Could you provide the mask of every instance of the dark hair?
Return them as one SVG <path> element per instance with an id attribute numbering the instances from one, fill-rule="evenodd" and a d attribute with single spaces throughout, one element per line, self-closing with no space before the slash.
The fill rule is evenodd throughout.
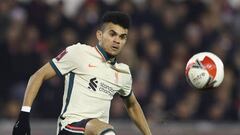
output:
<path id="1" fill-rule="evenodd" d="M 100 25 L 100 29 L 105 23 L 111 23 L 119 25 L 124 28 L 127 29 L 129 29 L 131 21 L 129 15 L 126 14 L 122 12 L 118 11 L 108 11 L 110 12 L 106 12 L 101 19 Z"/>

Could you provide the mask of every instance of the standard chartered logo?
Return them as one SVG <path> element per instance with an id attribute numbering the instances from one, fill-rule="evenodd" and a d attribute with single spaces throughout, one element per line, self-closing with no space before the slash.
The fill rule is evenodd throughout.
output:
<path id="1" fill-rule="evenodd" d="M 88 88 L 91 90 L 96 91 L 99 86 L 99 89 L 98 90 L 109 95 L 109 96 L 113 96 L 116 92 L 118 90 L 115 90 L 111 87 L 102 82 L 98 85 L 98 82 L 96 77 L 94 78 L 92 78 L 90 79 Z"/>
<path id="2" fill-rule="evenodd" d="M 115 90 L 111 87 L 103 83 L 100 83 L 100 86 L 99 91 L 101 91 L 111 96 L 113 96 L 116 92 L 116 90 Z"/>
<path id="3" fill-rule="evenodd" d="M 90 80 L 88 88 L 94 90 L 92 91 L 96 91 L 98 81 L 96 79 L 96 77 L 91 79 Z"/>

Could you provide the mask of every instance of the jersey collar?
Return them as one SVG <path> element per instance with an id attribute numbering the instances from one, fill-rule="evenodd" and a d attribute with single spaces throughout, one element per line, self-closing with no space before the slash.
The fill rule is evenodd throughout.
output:
<path id="1" fill-rule="evenodd" d="M 104 60 L 106 61 L 112 65 L 114 65 L 116 62 L 116 57 L 111 58 L 109 55 L 110 54 L 106 54 L 108 53 L 98 44 L 97 43 L 96 47 L 95 47 L 98 52 L 99 52 L 103 59 Z"/>

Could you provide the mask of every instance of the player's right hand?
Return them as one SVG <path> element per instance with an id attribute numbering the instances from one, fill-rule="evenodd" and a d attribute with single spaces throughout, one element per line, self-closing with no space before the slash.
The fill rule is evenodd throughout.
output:
<path id="1" fill-rule="evenodd" d="M 30 114 L 29 112 L 25 112 L 21 111 L 19 115 L 18 119 L 13 128 L 13 130 L 12 135 L 30 135 L 30 119 L 29 121 Z"/>

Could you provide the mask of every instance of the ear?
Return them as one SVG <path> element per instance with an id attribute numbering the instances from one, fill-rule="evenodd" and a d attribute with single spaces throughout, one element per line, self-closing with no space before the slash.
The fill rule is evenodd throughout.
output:
<path id="1" fill-rule="evenodd" d="M 101 42 L 102 38 L 102 31 L 98 30 L 96 32 L 96 36 L 99 42 Z"/>

